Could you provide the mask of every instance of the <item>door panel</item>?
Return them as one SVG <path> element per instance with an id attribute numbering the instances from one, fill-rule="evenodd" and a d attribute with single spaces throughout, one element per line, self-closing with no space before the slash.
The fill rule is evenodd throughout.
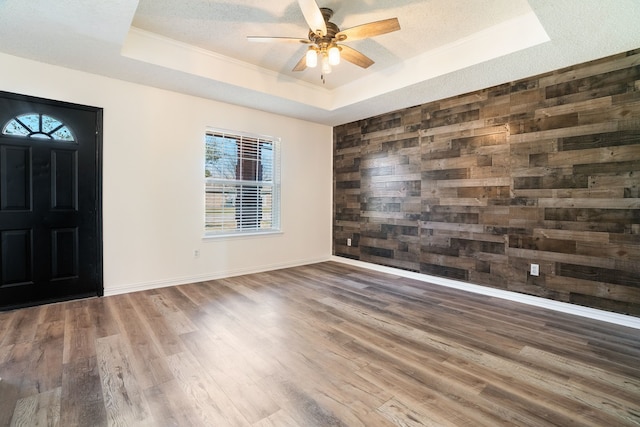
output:
<path id="1" fill-rule="evenodd" d="M 8 230 L 0 232 L 0 237 L 1 243 L 0 248 L 1 252 L 2 272 L 0 287 L 23 285 L 33 285 L 32 262 L 33 257 L 32 246 L 32 235 L 31 230 Z"/>
<path id="2" fill-rule="evenodd" d="M 30 210 L 31 204 L 31 152 L 30 147 L 1 146 L 0 151 L 0 210 Z"/>
<path id="3" fill-rule="evenodd" d="M 52 197 L 51 208 L 55 210 L 77 210 L 77 193 L 78 189 L 77 174 L 77 152 L 66 150 L 52 150 L 51 165 L 51 193 Z"/>
<path id="4" fill-rule="evenodd" d="M 78 242 L 78 228 L 61 229 L 52 230 L 52 280 L 71 279 L 77 278 L 79 274 L 78 268 L 79 264 L 78 253 L 79 255 Z"/>
<path id="5" fill-rule="evenodd" d="M 100 135 L 102 114 L 100 109 L 0 92 L 0 309 L 10 308 L 102 294 L 101 189 Z"/>

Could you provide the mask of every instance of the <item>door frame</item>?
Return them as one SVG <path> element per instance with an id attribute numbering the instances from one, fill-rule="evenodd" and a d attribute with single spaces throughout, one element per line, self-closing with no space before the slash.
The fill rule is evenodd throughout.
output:
<path id="1" fill-rule="evenodd" d="M 78 110 L 87 111 L 94 113 L 96 118 L 95 149 L 95 192 L 96 196 L 95 205 L 95 239 L 96 249 L 95 295 L 100 297 L 104 295 L 103 240 L 102 184 L 103 184 L 102 170 L 103 170 L 102 156 L 103 142 L 103 108 L 44 98 L 4 91 L 0 91 L 0 97 L 13 100 L 25 102 L 37 103 L 55 107 L 61 107 Z M 40 301 L 36 304 L 43 304 L 73 299 L 76 299 L 82 295 L 72 296 Z M 32 302 L 14 306 L 2 307 L 2 310 L 6 310 L 35 305 Z"/>

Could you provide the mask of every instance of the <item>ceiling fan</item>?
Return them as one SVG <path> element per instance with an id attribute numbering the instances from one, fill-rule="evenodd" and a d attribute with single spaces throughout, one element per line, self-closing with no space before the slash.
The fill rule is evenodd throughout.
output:
<path id="1" fill-rule="evenodd" d="M 323 82 L 325 74 L 331 73 L 331 67 L 339 64 L 341 58 L 363 68 L 367 68 L 375 62 L 358 51 L 342 43 L 348 41 L 364 39 L 399 30 L 400 26 L 397 18 L 393 18 L 367 23 L 344 30 L 340 30 L 337 25 L 329 21 L 333 15 L 333 10 L 326 8 L 319 8 L 315 0 L 297 0 L 310 30 L 307 39 L 287 37 L 250 36 L 246 38 L 252 42 L 277 42 L 300 43 L 309 45 L 307 52 L 294 67 L 292 71 L 302 71 L 306 69 L 316 67 L 320 59 Z"/>

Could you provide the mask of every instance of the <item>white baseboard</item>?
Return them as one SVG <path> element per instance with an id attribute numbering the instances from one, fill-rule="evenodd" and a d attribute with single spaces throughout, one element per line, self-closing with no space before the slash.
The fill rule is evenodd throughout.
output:
<path id="1" fill-rule="evenodd" d="M 640 329 L 640 318 L 577 305 L 519 293 L 477 285 L 445 278 L 418 273 L 364 262 L 337 256 L 332 256 L 330 260 L 367 269 L 413 279 L 470 292 L 504 299 L 575 315 L 633 328 Z"/>
<path id="2" fill-rule="evenodd" d="M 284 263 L 256 266 L 249 268 L 222 271 L 213 273 L 208 273 L 200 275 L 186 276 L 154 281 L 135 283 L 113 286 L 105 286 L 104 292 L 104 296 L 110 296 L 160 288 L 200 282 L 263 272 L 286 268 L 288 268 L 328 261 L 331 258 L 323 258 L 298 260 Z"/>

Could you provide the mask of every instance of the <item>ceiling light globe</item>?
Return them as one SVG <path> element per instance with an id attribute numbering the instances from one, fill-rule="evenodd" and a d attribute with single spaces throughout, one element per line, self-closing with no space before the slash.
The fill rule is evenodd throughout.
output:
<path id="1" fill-rule="evenodd" d="M 313 68 L 317 66 L 317 52 L 312 48 L 311 48 L 307 51 L 306 56 L 306 66 L 310 68 Z"/>
<path id="2" fill-rule="evenodd" d="M 340 50 L 337 46 L 333 46 L 328 50 L 329 64 L 332 65 L 338 65 L 340 62 Z"/>
<path id="3" fill-rule="evenodd" d="M 328 56 L 325 53 L 322 58 L 322 72 L 323 74 L 327 74 L 331 73 L 332 69 L 330 64 Z"/>

